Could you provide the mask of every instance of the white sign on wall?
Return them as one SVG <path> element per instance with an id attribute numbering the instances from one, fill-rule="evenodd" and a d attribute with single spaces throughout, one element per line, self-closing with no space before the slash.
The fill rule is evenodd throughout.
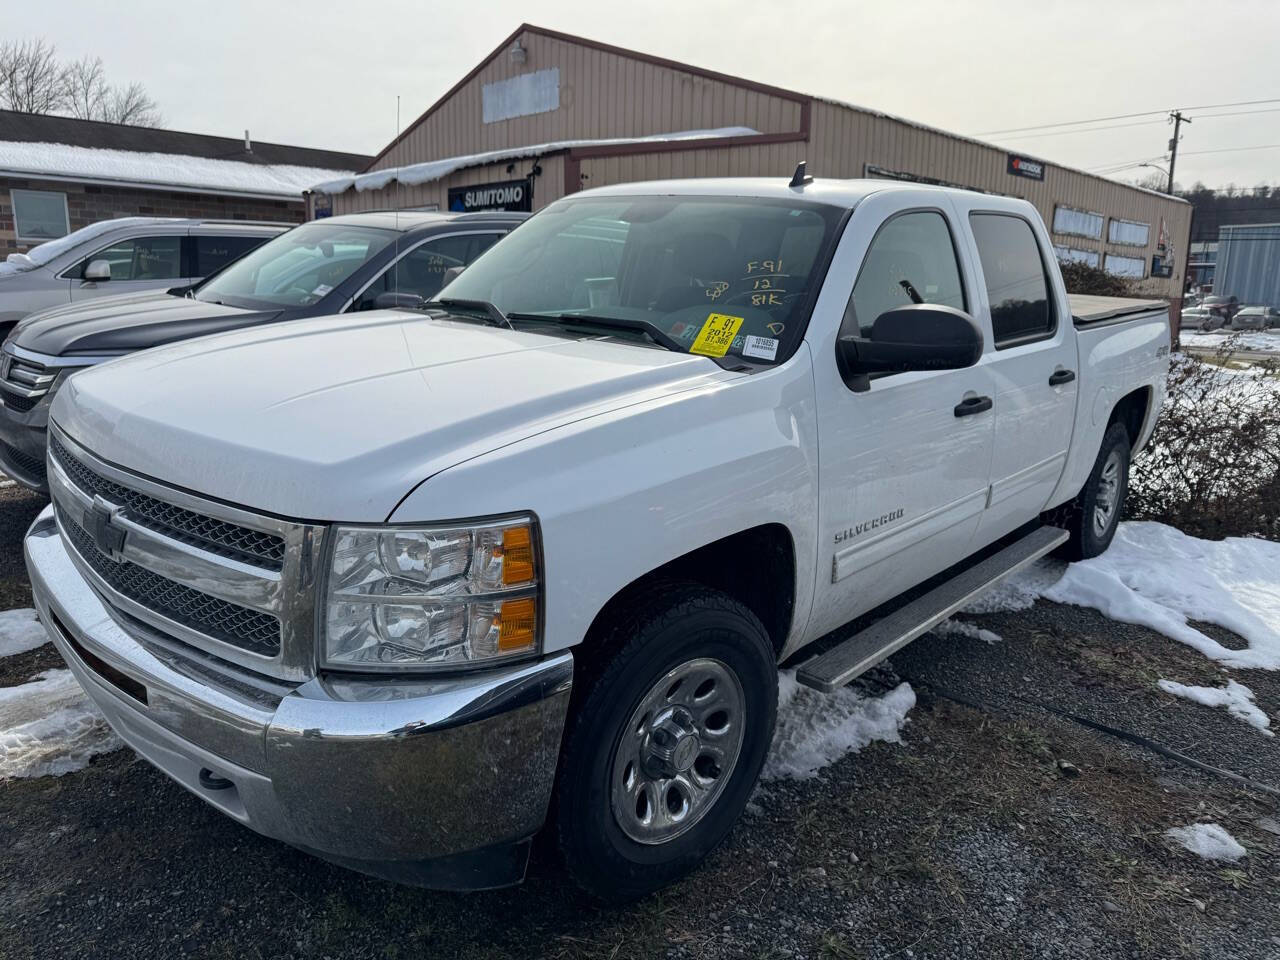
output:
<path id="1" fill-rule="evenodd" d="M 560 106 L 559 68 L 550 68 L 516 76 L 509 79 L 482 85 L 482 120 L 487 124 L 518 117 L 554 111 Z"/>

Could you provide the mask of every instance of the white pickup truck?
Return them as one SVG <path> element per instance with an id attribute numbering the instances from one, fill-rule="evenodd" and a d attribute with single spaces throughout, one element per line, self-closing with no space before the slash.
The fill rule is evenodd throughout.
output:
<path id="1" fill-rule="evenodd" d="M 76 676 L 126 743 L 190 791 L 250 828 L 352 868 L 419 884 L 469 890 L 519 881 L 532 837 L 549 818 L 568 870 L 585 889 L 606 900 L 639 896 L 692 869 L 726 834 L 746 804 L 772 739 L 779 662 L 856 617 L 872 625 L 802 664 L 801 681 L 831 691 L 910 641 L 1004 574 L 1055 548 L 1081 558 L 1106 549 L 1121 513 L 1131 455 L 1147 440 L 1162 402 L 1171 335 L 1164 305 L 1110 300 L 1073 311 L 1036 210 L 1019 200 L 883 181 L 814 181 L 799 171 L 794 179 L 642 183 L 587 191 L 553 203 L 500 242 L 421 308 L 307 319 L 152 349 L 72 376 L 53 404 L 48 465 L 52 502 L 26 535 L 26 555 L 40 616 Z"/>

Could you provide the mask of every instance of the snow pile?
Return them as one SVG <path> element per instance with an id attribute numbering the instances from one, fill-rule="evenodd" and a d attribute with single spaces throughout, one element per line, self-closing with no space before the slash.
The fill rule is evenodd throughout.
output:
<path id="1" fill-rule="evenodd" d="M 0 779 L 64 774 L 83 768 L 92 756 L 120 748 L 122 744 L 68 670 L 50 670 L 21 686 L 0 688 Z"/>
<path id="2" fill-rule="evenodd" d="M 339 194 L 354 186 L 357 191 L 382 189 L 394 180 L 409 186 L 435 181 L 463 168 L 502 161 L 538 156 L 550 152 L 578 147 L 610 146 L 643 143 L 656 143 L 757 135 L 753 128 L 736 126 L 712 129 L 684 131 L 637 137 L 584 140 L 566 140 L 450 157 L 406 166 L 386 168 L 362 174 L 330 179 L 309 187 L 314 193 Z"/>
<path id="3" fill-rule="evenodd" d="M 940 636 L 958 636 L 985 641 L 988 645 L 1000 642 L 1003 638 L 995 632 L 981 628 L 974 624 L 959 620 L 947 619 L 933 627 L 931 633 Z"/>
<path id="4" fill-rule="evenodd" d="M 45 629 L 36 618 L 36 610 L 28 608 L 0 611 L 0 657 L 5 657 L 30 651 L 48 642 L 49 638 Z"/>
<path id="5" fill-rule="evenodd" d="M 1190 826 L 1171 828 L 1165 832 L 1165 836 L 1177 842 L 1186 849 L 1206 860 L 1234 862 L 1247 855 L 1246 849 L 1239 843 L 1221 826 L 1211 823 L 1198 823 Z"/>
<path id="6" fill-rule="evenodd" d="M 1069 565 L 1063 577 L 1041 594 L 1049 600 L 1095 608 L 1113 620 L 1147 626 L 1229 667 L 1280 669 L 1280 582 L 1275 573 L 1280 567 L 1280 543 L 1258 539 L 1239 538 L 1211 541 L 1191 537 L 1169 526 L 1152 522 L 1122 522 L 1109 550 L 1097 558 Z M 1249 645 L 1243 650 L 1231 650 L 1190 625 L 1188 618 L 1217 624 L 1241 636 Z"/>
<path id="7" fill-rule="evenodd" d="M 0 167 L 9 175 L 48 175 L 164 186 L 196 187 L 263 195 L 300 201 L 302 192 L 317 181 L 341 175 L 351 176 L 351 172 L 316 167 L 251 163 L 241 160 L 204 158 L 185 155 L 82 147 L 63 144 L 0 141 Z"/>
<path id="8" fill-rule="evenodd" d="M 1224 688 L 1190 686 L 1161 678 L 1158 684 L 1160 688 L 1171 695 L 1178 696 L 1209 707 L 1226 707 L 1230 714 L 1248 723 L 1267 736 L 1274 736 L 1268 715 L 1255 705 L 1252 689 L 1230 679 Z"/>
<path id="9" fill-rule="evenodd" d="M 777 721 L 774 738 L 761 775 L 763 779 L 789 778 L 804 779 L 815 776 L 819 770 L 849 753 L 856 752 L 876 740 L 900 743 L 900 731 L 916 701 L 913 689 L 905 681 L 881 697 L 867 697 L 846 686 L 833 694 L 821 693 L 800 685 L 793 669 L 779 672 L 779 695 Z"/>
<path id="10" fill-rule="evenodd" d="M 1238 332 L 1224 331 L 1209 332 L 1180 332 L 1179 341 L 1182 346 L 1216 350 L 1222 346 L 1229 338 L 1234 338 L 1232 344 L 1235 349 L 1247 351 L 1268 352 L 1280 352 L 1280 334 L 1260 331 Z"/>

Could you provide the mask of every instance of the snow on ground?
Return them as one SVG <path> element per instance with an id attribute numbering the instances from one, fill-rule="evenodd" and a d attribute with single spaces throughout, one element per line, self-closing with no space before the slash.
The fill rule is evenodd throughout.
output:
<path id="1" fill-rule="evenodd" d="M 1166 692 L 1211 707 L 1225 707 L 1231 715 L 1248 723 L 1267 736 L 1274 736 L 1274 731 L 1270 730 L 1270 717 L 1255 705 L 1253 690 L 1229 678 L 1225 687 L 1189 686 L 1162 678 L 1157 685 Z"/>
<path id="2" fill-rule="evenodd" d="M 989 644 L 1000 642 L 1003 638 L 993 631 L 981 628 L 974 624 L 968 622 L 951 619 L 946 619 L 931 629 L 931 633 L 940 636 L 958 636 L 985 641 Z"/>
<path id="3" fill-rule="evenodd" d="M 876 740 L 900 743 L 900 731 L 916 701 L 913 689 L 906 681 L 880 697 L 866 696 L 847 686 L 832 694 L 821 693 L 803 686 L 796 680 L 794 669 L 779 672 L 777 724 L 772 745 L 761 775 L 763 779 L 789 778 L 804 779 L 815 776 L 819 770 L 849 753 L 856 752 Z"/>
<path id="4" fill-rule="evenodd" d="M 1185 331 L 1179 333 L 1179 342 L 1182 346 L 1216 350 L 1229 338 L 1235 337 L 1234 346 L 1237 350 L 1268 352 L 1280 352 L 1280 332 L 1251 331 L 1238 333 L 1231 331 L 1214 331 L 1205 333 Z"/>
<path id="5" fill-rule="evenodd" d="M 1057 602 L 1092 607 L 1113 620 L 1147 626 L 1229 667 L 1280 670 L 1280 542 L 1240 537 L 1215 542 L 1192 537 L 1170 526 L 1154 522 L 1132 521 L 1121 523 L 1110 549 L 1099 557 L 1065 566 L 1050 560 L 1038 562 L 977 599 L 965 612 L 980 613 L 1027 609 L 1039 596 Z M 1217 624 L 1241 636 L 1249 646 L 1239 650 L 1228 649 L 1188 623 L 1188 619 Z"/>
<path id="6" fill-rule="evenodd" d="M 120 748 L 123 744 L 110 729 L 102 715 L 83 692 L 71 672 L 65 669 L 47 671 L 28 683 L 0 689 L 0 779 L 60 775 L 83 768 L 92 756 Z"/>
<path id="7" fill-rule="evenodd" d="M 49 641 L 48 633 L 36 618 L 36 610 L 29 608 L 19 608 L 0 612 L 0 658 L 26 652 L 41 646 Z"/>
<path id="8" fill-rule="evenodd" d="M 1165 832 L 1165 836 L 1177 842 L 1186 849 L 1207 860 L 1234 862 L 1247 855 L 1246 849 L 1239 843 L 1220 825 L 1211 823 L 1198 823 L 1190 826 L 1171 828 Z"/>

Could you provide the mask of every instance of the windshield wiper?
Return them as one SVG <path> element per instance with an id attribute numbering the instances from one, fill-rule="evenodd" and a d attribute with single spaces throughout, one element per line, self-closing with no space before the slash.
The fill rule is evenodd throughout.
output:
<path id="1" fill-rule="evenodd" d="M 509 317 L 524 321 L 554 322 L 619 330 L 643 334 L 659 345 L 676 352 L 687 353 L 686 347 L 649 320 L 633 319 L 573 313 L 556 314 L 513 313 Z"/>
<path id="2" fill-rule="evenodd" d="M 496 326 L 505 326 L 513 330 L 515 330 L 508 318 L 497 305 L 490 301 L 452 298 L 445 298 L 426 302 L 422 306 L 427 307 L 437 305 L 450 309 L 464 309 L 477 310 L 483 312 L 489 321 Z"/>

